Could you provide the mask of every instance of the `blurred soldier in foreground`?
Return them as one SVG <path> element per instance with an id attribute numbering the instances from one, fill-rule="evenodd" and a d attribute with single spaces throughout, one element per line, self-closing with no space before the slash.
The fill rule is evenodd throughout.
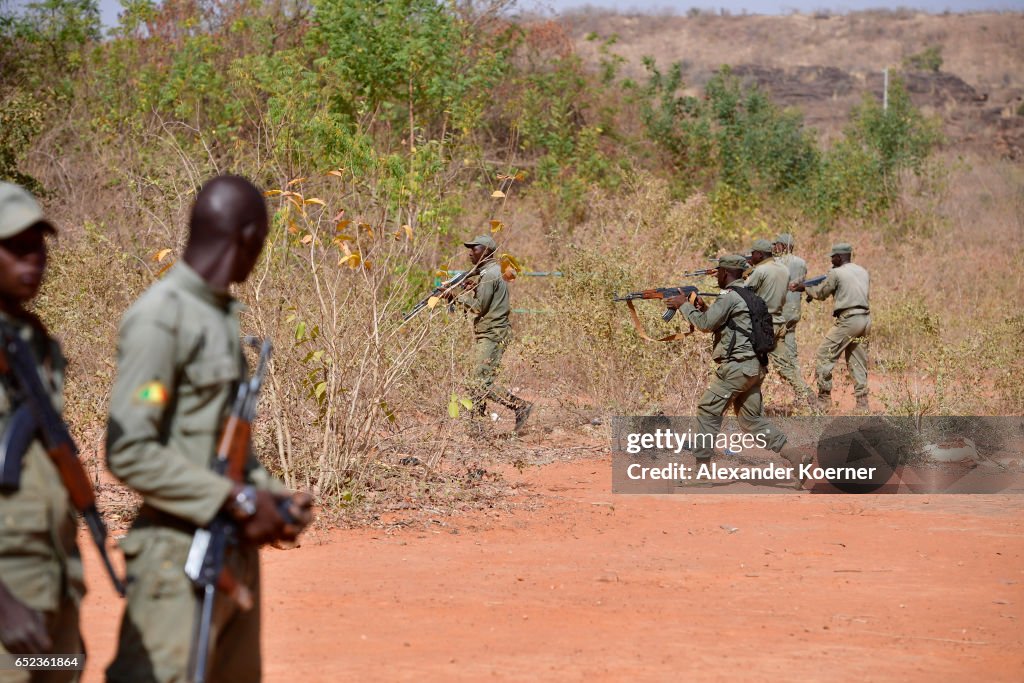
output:
<path id="1" fill-rule="evenodd" d="M 311 518 L 309 495 L 288 493 L 249 452 L 244 486 L 210 470 L 218 438 L 238 388 L 248 372 L 240 341 L 239 304 L 229 293 L 230 285 L 245 281 L 255 265 L 267 236 L 268 222 L 263 196 L 251 183 L 237 176 L 220 176 L 208 182 L 195 198 L 184 256 L 163 279 L 151 286 L 125 314 L 120 328 L 117 377 L 112 392 L 107 437 L 107 457 L 110 471 L 143 496 L 143 507 L 122 545 L 131 579 L 116 658 L 106 672 L 111 683 L 181 682 L 186 680 L 197 610 L 196 590 L 183 570 L 196 529 L 208 526 L 218 513 L 228 514 L 237 524 L 238 544 L 229 548 L 225 565 L 252 599 L 251 608 L 218 591 L 214 610 L 209 681 L 257 681 L 261 680 L 259 545 L 269 542 L 294 539 Z M 290 501 L 291 525 L 278 510 L 285 500 Z"/>
<path id="2" fill-rule="evenodd" d="M 76 542 L 77 517 L 59 473 L 37 434 L 22 455 L 8 450 L 17 394 L 11 375 L 0 373 L 0 435 L 4 435 L 0 467 L 5 473 L 20 467 L 20 475 L 5 479 L 0 487 L 0 653 L 17 655 L 82 654 L 84 650 L 79 628 L 79 604 L 84 594 L 82 562 Z M 50 337 L 41 320 L 23 307 L 40 291 L 47 262 L 46 235 L 55 233 L 35 199 L 22 187 L 0 182 L 0 324 L 8 334 L 19 336 L 32 351 L 38 373 L 58 412 L 63 406 L 65 359 L 56 340 Z M 78 680 L 79 671 L 37 671 L 0 669 L 0 683 L 63 683 Z"/>

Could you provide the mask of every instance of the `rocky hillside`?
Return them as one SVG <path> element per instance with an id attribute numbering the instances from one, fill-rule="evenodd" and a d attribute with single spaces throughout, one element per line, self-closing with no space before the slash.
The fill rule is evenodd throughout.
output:
<path id="1" fill-rule="evenodd" d="M 881 98 L 884 68 L 901 72 L 916 105 L 942 118 L 949 143 L 1014 159 L 1024 159 L 1024 13 L 994 13 L 933 15 L 909 12 L 865 12 L 846 15 L 723 16 L 692 12 L 686 16 L 620 15 L 589 10 L 564 16 L 561 25 L 580 56 L 595 63 L 599 60 L 598 43 L 587 39 L 589 35 L 618 36 L 613 50 L 626 59 L 625 74 L 642 78 L 641 57 L 651 56 L 661 65 L 682 61 L 687 84 L 696 89 L 720 66 L 728 63 L 739 75 L 762 86 L 779 103 L 800 108 L 809 124 L 828 136 L 841 129 L 850 108 L 868 91 Z"/>

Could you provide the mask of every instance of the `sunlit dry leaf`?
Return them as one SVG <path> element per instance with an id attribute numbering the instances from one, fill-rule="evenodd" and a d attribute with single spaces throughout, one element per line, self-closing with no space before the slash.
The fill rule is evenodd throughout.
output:
<path id="1" fill-rule="evenodd" d="M 296 234 L 300 231 L 297 225 L 294 221 L 289 222 L 288 231 L 291 234 Z"/>
<path id="2" fill-rule="evenodd" d="M 299 184 L 305 181 L 307 179 L 304 177 L 299 177 L 301 178 L 296 178 L 288 182 L 286 186 L 290 187 L 294 185 Z"/>
<path id="3" fill-rule="evenodd" d="M 409 241 L 413 241 L 413 230 L 410 224 L 404 224 L 403 228 Z"/>
<path id="4" fill-rule="evenodd" d="M 305 204 L 314 204 L 322 206 L 326 206 L 326 203 L 322 200 L 318 198 L 311 198 L 303 200 Z"/>
<path id="5" fill-rule="evenodd" d="M 339 266 L 347 264 L 352 269 L 358 268 L 362 260 L 358 253 L 350 253 L 340 259 L 338 264 Z"/>
<path id="6" fill-rule="evenodd" d="M 492 233 L 496 233 L 501 231 L 504 227 L 503 221 L 497 220 L 490 220 L 490 228 Z"/>
<path id="7" fill-rule="evenodd" d="M 437 306 L 437 305 L 441 300 L 441 298 L 436 296 L 430 296 L 427 302 L 427 308 L 432 309 Z"/>
<path id="8" fill-rule="evenodd" d="M 314 237 L 310 234 L 306 234 L 301 240 L 301 244 L 307 245 L 312 242 L 313 238 Z"/>
<path id="9" fill-rule="evenodd" d="M 494 198 L 503 198 L 506 196 L 505 193 L 500 190 L 496 190 L 492 192 L 491 197 Z"/>
<path id="10" fill-rule="evenodd" d="M 156 273 L 156 277 L 159 278 L 165 273 L 174 265 L 175 261 L 169 261 Z"/>
<path id="11" fill-rule="evenodd" d="M 278 189 L 271 189 L 273 190 L 268 190 L 264 192 L 264 196 L 267 197 L 271 197 L 279 195 L 283 194 L 282 193 L 282 191 Z"/>
<path id="12" fill-rule="evenodd" d="M 167 255 L 171 253 L 172 250 L 169 248 L 165 248 L 160 250 L 153 254 L 152 259 L 155 262 L 162 262 Z"/>
<path id="13" fill-rule="evenodd" d="M 335 227 L 336 231 L 340 231 L 344 230 L 347 226 L 351 224 L 351 220 L 338 220 Z"/>
<path id="14" fill-rule="evenodd" d="M 515 181 L 522 182 L 526 177 L 526 173 L 523 171 L 518 171 L 513 178 Z"/>
<path id="15" fill-rule="evenodd" d="M 374 232 L 371 226 L 367 223 L 359 223 L 358 228 L 367 232 L 371 238 L 374 236 Z"/>
<path id="16" fill-rule="evenodd" d="M 327 175 L 332 175 L 341 178 L 343 177 L 343 173 L 341 168 L 336 170 L 332 170 L 327 173 Z"/>

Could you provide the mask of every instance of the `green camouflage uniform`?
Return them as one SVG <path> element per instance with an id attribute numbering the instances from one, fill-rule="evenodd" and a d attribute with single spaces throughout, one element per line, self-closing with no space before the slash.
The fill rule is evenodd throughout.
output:
<path id="1" fill-rule="evenodd" d="M 785 343 L 799 371 L 798 349 L 796 339 L 796 328 L 801 318 L 801 307 L 803 296 L 801 292 L 787 292 L 786 299 L 783 309 L 783 315 L 786 326 Z M 802 258 L 792 254 L 786 254 L 776 257 L 777 261 L 787 267 L 789 274 L 790 283 L 801 282 L 807 279 L 807 268 L 806 263 Z"/>
<path id="2" fill-rule="evenodd" d="M 819 395 L 827 395 L 831 393 L 833 369 L 840 355 L 844 355 L 855 386 L 855 397 L 867 397 L 868 385 L 866 337 L 870 334 L 871 321 L 869 310 L 869 274 L 864 268 L 851 261 L 829 271 L 824 282 L 819 285 L 806 287 L 806 294 L 819 301 L 834 295 L 833 315 L 836 319 L 833 327 L 825 336 L 817 352 L 816 369 Z"/>
<path id="3" fill-rule="evenodd" d="M 740 295 L 729 289 L 745 285 L 742 280 L 733 281 L 705 312 L 701 312 L 688 302 L 679 309 L 694 326 L 702 331 L 714 333 L 713 358 L 718 364 L 715 377 L 697 405 L 697 420 L 702 433 L 716 435 L 720 432 L 724 411 L 732 401 L 739 425 L 747 433 L 764 434 L 769 448 L 778 453 L 786 442 L 786 436 L 763 417 L 761 386 L 766 370 L 755 356 L 751 343 L 747 335 L 733 330 L 726 325 L 730 319 L 742 330 L 750 330 L 750 316 L 746 304 Z M 701 459 L 711 458 L 714 449 L 703 447 L 696 450 L 696 456 Z M 730 264 L 727 258 L 743 259 L 737 256 L 724 258 L 720 261 Z"/>
<path id="4" fill-rule="evenodd" d="M 524 402 L 502 386 L 495 384 L 495 379 L 503 354 L 512 339 L 510 320 L 510 300 L 508 286 L 503 278 L 500 265 L 490 257 L 478 274 L 467 280 L 467 290 L 455 300 L 474 314 L 473 328 L 475 339 L 473 354 L 475 364 L 473 374 L 473 401 L 478 413 L 484 413 L 487 400 L 494 401 L 514 411 L 522 408 Z M 475 288 L 470 287 L 475 282 Z"/>
<path id="5" fill-rule="evenodd" d="M 19 490 L 12 492 L 0 492 L 0 578 L 13 596 L 26 605 L 42 613 L 53 645 L 52 654 L 78 654 L 84 652 L 79 626 L 79 604 L 85 592 L 81 557 L 76 543 L 77 516 L 57 470 L 42 444 L 37 439 L 24 454 Z M 44 384 L 51 390 L 51 400 L 58 411 L 62 411 L 65 361 L 57 342 L 34 327 L 0 313 L 0 323 L 16 330 L 29 345 L 38 361 L 37 367 Z M 63 683 L 78 680 L 79 671 L 17 671 L 0 669 L 0 683 Z M 9 388 L 0 377 L 0 434 L 5 430 L 12 410 Z M 0 653 L 8 652 L 0 643 Z"/>
<path id="6" fill-rule="evenodd" d="M 108 683 L 185 682 L 197 604 L 196 592 L 183 570 L 195 528 L 209 524 L 229 495 L 233 483 L 210 470 L 220 430 L 229 413 L 238 385 L 248 374 L 241 347 L 238 313 L 241 305 L 227 294 L 215 291 L 184 262 L 177 263 L 164 279 L 151 286 L 126 313 L 120 328 L 117 377 L 112 392 L 107 438 L 107 455 L 110 471 L 143 496 L 143 506 L 130 532 L 121 542 L 130 578 L 117 655 L 107 670 Z M 231 599 L 219 594 L 215 604 L 209 682 L 261 680 L 259 576 L 258 549 L 242 544 L 228 551 L 226 564 L 255 597 L 255 608 L 242 612 Z M 283 493 L 283 487 L 252 457 L 247 465 L 247 480 L 257 487 Z"/>
<path id="7" fill-rule="evenodd" d="M 768 257 L 755 266 L 752 273 L 746 280 L 746 285 L 765 301 L 768 310 L 771 314 L 776 338 L 776 348 L 769 353 L 770 362 L 778 369 L 780 374 L 793 388 L 802 399 L 810 390 L 800 373 L 796 360 L 790 349 L 783 341 L 787 333 L 787 324 L 784 312 L 790 278 L 788 269 L 772 257 Z"/>

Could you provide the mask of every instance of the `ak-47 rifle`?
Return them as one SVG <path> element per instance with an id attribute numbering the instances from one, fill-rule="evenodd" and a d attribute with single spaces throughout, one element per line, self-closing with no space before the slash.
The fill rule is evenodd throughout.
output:
<path id="1" fill-rule="evenodd" d="M 13 402 L 17 406 L 10 419 L 8 427 L 0 440 L 0 490 L 18 490 L 20 483 L 22 458 L 33 440 L 40 439 L 56 467 L 73 506 L 83 517 L 115 589 L 122 598 L 125 594 L 125 582 L 117 576 L 106 549 L 107 530 L 96 504 L 95 495 L 78 455 L 79 451 L 62 418 L 55 409 L 39 375 L 34 357 L 26 342 L 12 329 L 0 324 L 0 375 L 9 377 L 14 391 Z"/>
<path id="2" fill-rule="evenodd" d="M 698 269 L 682 273 L 681 277 L 686 278 L 705 276 L 715 275 L 717 271 L 717 267 L 708 267 L 710 268 Z"/>
<path id="3" fill-rule="evenodd" d="M 614 301 L 627 301 L 632 308 L 632 300 L 645 299 L 665 299 L 674 297 L 682 294 L 687 296 L 692 303 L 697 297 L 718 297 L 719 293 L 710 293 L 700 292 L 696 286 L 682 286 L 680 287 L 672 287 L 656 288 L 628 293 L 612 299 Z M 662 317 L 663 321 L 668 322 L 674 317 L 677 309 L 667 309 Z"/>
<path id="4" fill-rule="evenodd" d="M 196 529 L 184 570 L 200 594 L 201 605 L 197 613 L 189 664 L 189 680 L 193 683 L 203 683 L 206 678 L 212 631 L 213 609 L 216 593 L 220 591 L 234 600 L 242 610 L 251 609 L 254 603 L 251 593 L 245 585 L 241 584 L 225 564 L 227 547 L 239 543 L 237 523 L 226 511 L 220 511 L 206 528 Z M 271 341 L 267 338 L 261 343 L 256 337 L 245 337 L 245 344 L 262 348 L 256 369 L 249 381 L 240 383 L 235 401 L 218 443 L 213 471 L 237 483 L 244 483 L 246 466 L 250 452 L 252 425 L 272 349 Z M 283 501 L 278 510 L 287 523 L 295 523 L 287 501 Z"/>
<path id="5" fill-rule="evenodd" d="M 479 271 L 480 267 L 484 264 L 484 259 L 480 262 L 474 265 L 472 269 L 465 271 L 456 271 L 456 274 L 436 287 L 425 297 L 416 304 L 403 318 L 403 324 L 408 321 L 429 305 L 432 300 L 438 298 L 451 291 L 463 283 L 466 279 L 475 274 Z"/>

